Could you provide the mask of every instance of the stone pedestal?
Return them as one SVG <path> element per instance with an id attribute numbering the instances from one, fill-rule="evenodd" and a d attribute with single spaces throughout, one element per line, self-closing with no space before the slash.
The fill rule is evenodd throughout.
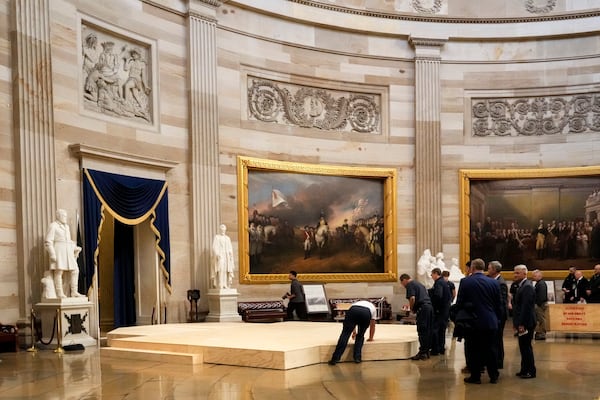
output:
<path id="1" fill-rule="evenodd" d="M 89 301 L 87 297 L 78 297 L 76 298 L 52 299 L 45 299 L 35 305 L 35 309 L 38 316 L 42 321 L 42 340 L 47 343 L 52 336 L 53 328 L 55 333 L 51 343 L 57 345 L 60 336 L 62 346 L 76 344 L 80 344 L 84 346 L 96 346 L 97 340 L 91 336 L 90 327 L 90 321 L 93 308 L 93 304 Z M 57 309 L 60 320 L 57 327 L 54 328 L 55 320 L 57 316 Z"/>
<path id="2" fill-rule="evenodd" d="M 236 289 L 210 289 L 208 293 L 209 313 L 206 318 L 205 322 L 222 322 L 241 321 L 241 317 L 238 312 L 237 307 L 237 301 L 239 294 Z"/>

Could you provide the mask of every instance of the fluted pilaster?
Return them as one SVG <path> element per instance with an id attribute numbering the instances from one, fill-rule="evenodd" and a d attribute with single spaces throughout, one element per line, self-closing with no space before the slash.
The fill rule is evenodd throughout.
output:
<path id="1" fill-rule="evenodd" d="M 440 80 L 440 51 L 445 41 L 438 39 L 424 39 L 411 37 L 410 41 L 415 49 L 415 176 L 416 252 L 418 256 L 428 247 L 434 254 L 443 250 L 442 229 L 441 167 L 441 129 L 440 120 L 441 106 L 440 93 L 441 89 Z"/>
<path id="2" fill-rule="evenodd" d="M 216 39 L 216 20 L 198 14 L 190 14 L 189 19 L 190 101 L 192 172 L 192 227 L 193 231 L 192 262 L 192 281 L 202 292 L 201 305 L 207 308 L 207 294 L 209 286 L 212 239 L 217 232 L 220 221 L 220 190 L 219 167 L 217 82 Z"/>
<path id="3" fill-rule="evenodd" d="M 27 317 L 32 304 L 40 300 L 41 285 L 39 280 L 47 266 L 43 242 L 46 227 L 53 218 L 56 207 L 56 189 L 52 90 L 51 75 L 51 59 L 49 5 L 50 0 L 14 0 L 13 60 L 13 68 L 15 75 L 13 82 L 14 110 L 13 115 L 16 152 L 17 200 L 17 231 L 20 297 L 19 311 L 21 319 Z"/>

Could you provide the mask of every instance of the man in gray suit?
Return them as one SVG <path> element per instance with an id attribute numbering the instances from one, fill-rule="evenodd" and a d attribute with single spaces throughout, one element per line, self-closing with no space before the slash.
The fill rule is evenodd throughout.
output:
<path id="1" fill-rule="evenodd" d="M 514 267 L 514 281 L 517 285 L 513 306 L 513 326 L 517 333 L 518 337 L 519 348 L 521 356 L 521 366 L 520 371 L 515 375 L 523 379 L 530 379 L 536 377 L 536 369 L 532 345 L 532 341 L 536 324 L 535 309 L 535 291 L 531 282 L 527 278 L 527 267 L 521 264 Z"/>

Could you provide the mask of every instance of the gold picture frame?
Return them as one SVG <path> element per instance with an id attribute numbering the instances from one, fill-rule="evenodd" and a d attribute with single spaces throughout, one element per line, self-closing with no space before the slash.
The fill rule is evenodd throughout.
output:
<path id="1" fill-rule="evenodd" d="M 569 266 L 573 265 L 586 271 L 592 269 L 594 264 L 599 262 L 600 250 L 596 244 L 592 256 L 590 227 L 600 216 L 600 166 L 585 167 L 530 169 L 459 169 L 460 216 L 459 220 L 461 265 L 483 254 L 489 254 L 484 260 L 488 262 L 502 254 L 507 255 L 503 268 L 505 277 L 511 278 L 514 262 L 526 264 L 529 270 L 540 269 L 544 274 L 544 279 L 563 279 L 568 273 Z M 503 238 L 510 236 L 511 246 L 496 248 L 492 257 L 491 247 L 479 241 L 478 237 L 489 238 L 489 231 L 495 232 L 494 237 L 498 246 L 503 246 Z M 576 235 L 566 236 L 566 227 Z M 538 231 L 544 235 L 544 240 L 538 241 Z M 594 230 L 594 239 L 598 237 L 599 232 Z M 597 199 L 599 212 L 594 209 Z M 587 251 L 584 245 L 587 236 Z"/>
<path id="2" fill-rule="evenodd" d="M 238 174 L 239 258 L 241 284 L 287 283 L 289 270 L 297 270 L 300 280 L 316 282 L 389 282 L 397 280 L 396 189 L 397 171 L 392 168 L 370 168 L 286 162 L 238 156 L 237 161 Z"/>

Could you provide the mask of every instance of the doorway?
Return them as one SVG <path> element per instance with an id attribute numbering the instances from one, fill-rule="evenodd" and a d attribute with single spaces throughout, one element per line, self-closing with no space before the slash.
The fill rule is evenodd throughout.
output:
<path id="1" fill-rule="evenodd" d="M 100 237 L 98 261 L 98 286 L 99 320 L 101 336 L 110 331 L 121 326 L 144 325 L 159 323 L 164 316 L 160 306 L 163 296 L 158 269 L 159 257 L 155 247 L 155 236 L 147 219 L 135 225 L 124 225 L 106 212 Z"/>

